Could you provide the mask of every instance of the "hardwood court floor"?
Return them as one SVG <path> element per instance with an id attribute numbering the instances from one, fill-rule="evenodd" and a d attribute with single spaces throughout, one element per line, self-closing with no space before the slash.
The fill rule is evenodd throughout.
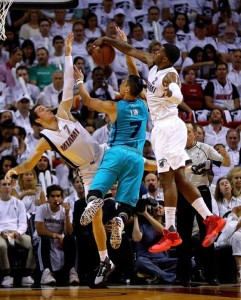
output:
<path id="1" fill-rule="evenodd" d="M 200 300 L 228 300 L 241 298 L 241 289 L 240 285 L 228 284 L 230 285 L 220 285 L 219 287 L 201 286 L 202 287 L 189 288 L 158 285 L 152 286 L 110 286 L 105 289 L 91 289 L 87 287 L 64 287 L 52 288 L 48 287 L 36 289 L 24 288 L 0 289 L 0 300 L 43 300 L 47 299 L 52 300 L 64 300 L 69 299 L 76 300 L 80 299 L 91 300 Z"/>

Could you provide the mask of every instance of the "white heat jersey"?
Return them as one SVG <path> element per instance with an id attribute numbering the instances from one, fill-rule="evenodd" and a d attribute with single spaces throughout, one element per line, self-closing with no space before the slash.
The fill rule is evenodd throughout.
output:
<path id="1" fill-rule="evenodd" d="M 160 120 L 168 116 L 173 115 L 178 115 L 178 113 L 177 104 L 170 102 L 166 96 L 166 92 L 167 88 L 163 86 L 162 82 L 167 73 L 173 72 L 177 74 L 178 75 L 177 71 L 172 67 L 161 70 L 158 71 L 158 67 L 155 65 L 150 69 L 148 78 L 147 89 L 147 101 L 151 116 L 153 122 Z"/>
<path id="2" fill-rule="evenodd" d="M 230 103 L 231 102 L 234 106 L 233 97 L 233 88 L 231 83 L 228 79 L 227 81 L 225 85 L 226 86 L 221 85 L 216 78 L 212 80 L 214 86 L 214 90 L 213 103 L 214 105 L 222 107 L 229 107 Z"/>
<path id="3" fill-rule="evenodd" d="M 68 120 L 63 119 L 56 117 L 57 119 L 59 130 L 55 131 L 47 129 L 41 130 L 41 136 L 45 138 L 47 142 L 51 145 L 52 149 L 57 152 L 69 163 L 74 167 L 85 168 L 87 165 L 92 164 L 98 159 L 101 151 L 100 146 L 96 140 L 87 132 L 79 122 L 75 122 Z"/>

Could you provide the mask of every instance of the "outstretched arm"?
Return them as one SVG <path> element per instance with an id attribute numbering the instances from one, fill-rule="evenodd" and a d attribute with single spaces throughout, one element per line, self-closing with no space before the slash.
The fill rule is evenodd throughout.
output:
<path id="1" fill-rule="evenodd" d="M 34 168 L 37 163 L 41 158 L 43 154 L 46 150 L 51 150 L 51 148 L 50 146 L 44 138 L 41 138 L 37 144 L 33 154 L 31 155 L 29 159 L 28 159 L 23 163 L 11 169 L 6 173 L 5 178 L 7 179 L 11 179 L 11 176 L 20 174 L 25 173 L 30 171 Z"/>
<path id="2" fill-rule="evenodd" d="M 118 39 L 112 39 L 108 37 L 103 37 L 98 39 L 94 42 L 92 47 L 96 47 L 101 45 L 104 43 L 106 43 L 114 47 L 120 51 L 125 54 L 136 58 L 147 64 L 148 66 L 152 66 L 154 63 L 153 61 L 154 55 L 150 53 L 139 50 L 135 48 L 131 45 L 124 41 L 116 40 Z"/>
<path id="3" fill-rule="evenodd" d="M 91 98 L 83 83 L 84 76 L 81 70 L 79 70 L 75 65 L 74 67 L 74 78 L 78 86 L 79 92 L 82 99 L 83 104 L 99 112 L 106 113 L 109 115 L 111 122 L 113 122 L 116 120 L 117 110 L 116 103 L 113 101 L 104 100 L 106 101 L 94 98 Z"/>
<path id="4" fill-rule="evenodd" d="M 64 77 L 64 85 L 63 89 L 62 100 L 60 104 L 57 112 L 57 116 L 66 119 L 70 120 L 75 121 L 75 120 L 70 112 L 72 107 L 73 101 L 73 90 L 74 86 L 73 69 L 72 51 L 73 33 L 70 33 L 67 37 L 65 41 L 65 56 Z"/>

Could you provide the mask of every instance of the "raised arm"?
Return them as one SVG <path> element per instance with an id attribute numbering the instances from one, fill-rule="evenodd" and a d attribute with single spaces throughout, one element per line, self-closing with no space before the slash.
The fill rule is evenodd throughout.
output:
<path id="1" fill-rule="evenodd" d="M 40 159 L 45 151 L 47 150 L 51 150 L 51 148 L 50 146 L 44 138 L 41 138 L 38 142 L 35 149 L 33 154 L 31 155 L 29 159 L 28 159 L 23 163 L 11 169 L 6 173 L 5 178 L 7 179 L 11 179 L 11 176 L 20 174 L 28 172 L 32 170 Z"/>
<path id="2" fill-rule="evenodd" d="M 73 33 L 70 33 L 67 37 L 65 41 L 65 56 L 64 77 L 64 83 L 63 90 L 62 99 L 59 105 L 57 113 L 57 116 L 61 118 L 70 120 L 75 121 L 75 120 L 70 112 L 72 107 L 73 101 L 73 90 L 74 86 L 73 69 L 72 51 Z"/>
<path id="3" fill-rule="evenodd" d="M 109 115 L 111 121 L 113 122 L 116 120 L 117 110 L 116 103 L 113 101 L 104 100 L 106 101 L 94 98 L 91 98 L 83 83 L 84 76 L 82 72 L 75 66 L 74 67 L 74 78 L 78 86 L 78 88 L 83 104 L 99 112 L 106 113 Z"/>
<path id="4" fill-rule="evenodd" d="M 153 58 L 154 60 L 154 55 L 150 53 L 139 50 L 135 48 L 131 45 L 129 44 L 125 41 L 121 41 L 116 39 L 112 39 L 108 37 L 103 37 L 98 39 L 94 42 L 92 47 L 94 47 L 102 45 L 103 43 L 107 43 L 120 51 L 125 54 L 136 58 L 147 64 L 148 66 L 152 66 L 154 63 Z"/>

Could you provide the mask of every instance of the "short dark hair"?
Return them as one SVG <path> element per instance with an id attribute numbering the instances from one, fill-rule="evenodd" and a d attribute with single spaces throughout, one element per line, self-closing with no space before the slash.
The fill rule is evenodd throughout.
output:
<path id="1" fill-rule="evenodd" d="M 164 44 L 163 43 L 164 50 L 165 48 L 165 53 L 168 59 L 171 64 L 175 64 L 175 63 L 180 57 L 180 51 L 178 47 L 172 44 L 168 43 Z"/>
<path id="2" fill-rule="evenodd" d="M 130 89 L 130 94 L 135 97 L 139 95 L 143 89 L 143 84 L 142 80 L 139 76 L 135 75 L 129 75 L 128 78 L 127 83 Z"/>
<path id="3" fill-rule="evenodd" d="M 60 40 L 64 41 L 64 38 L 62 37 L 63 36 L 57 35 L 53 37 L 53 44 L 58 40 Z"/>
<path id="4" fill-rule="evenodd" d="M 192 125 L 194 133 L 195 132 L 197 131 L 197 124 L 192 121 L 188 120 L 184 122 L 186 123 L 184 124 L 188 124 Z"/>
<path id="5" fill-rule="evenodd" d="M 54 184 L 55 185 L 48 186 L 46 190 L 46 194 L 47 198 L 49 198 L 52 192 L 55 191 L 60 191 L 61 193 L 62 198 L 64 195 L 63 189 L 58 185 Z"/>
<path id="6" fill-rule="evenodd" d="M 36 108 L 40 106 L 40 104 L 36 105 L 30 110 L 29 116 L 29 120 L 32 127 L 34 125 L 38 126 L 40 125 L 37 121 L 36 123 L 36 119 L 39 118 L 39 117 L 35 111 Z"/>

